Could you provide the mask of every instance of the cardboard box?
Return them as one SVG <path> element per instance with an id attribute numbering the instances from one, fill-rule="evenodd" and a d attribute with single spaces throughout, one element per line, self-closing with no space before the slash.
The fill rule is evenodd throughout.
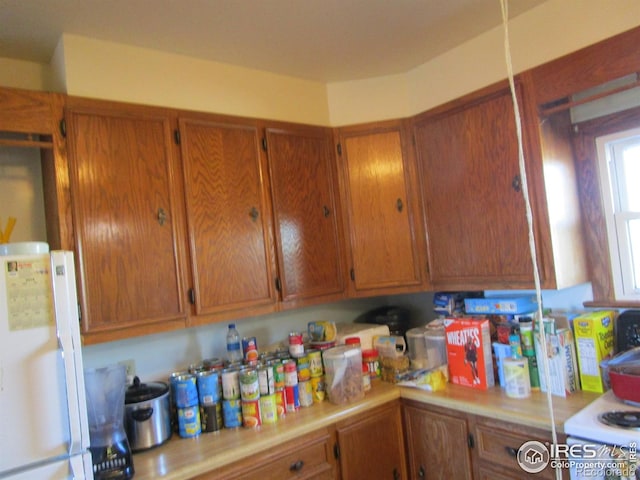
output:
<path id="1" fill-rule="evenodd" d="M 538 332 L 534 332 L 534 338 L 535 350 L 539 373 L 540 389 L 543 393 L 547 391 L 547 381 L 543 362 L 547 362 L 549 367 L 550 383 L 549 389 L 553 395 L 564 397 L 580 390 L 578 368 L 573 334 L 566 321 L 549 318 L 545 318 L 544 322 L 547 356 L 544 356 L 543 348 L 540 343 L 540 336 Z"/>
<path id="2" fill-rule="evenodd" d="M 481 318 L 446 318 L 444 322 L 445 328 L 445 336 L 450 382 L 460 385 L 484 390 L 495 385 L 491 344 L 489 320 Z"/>
<path id="3" fill-rule="evenodd" d="M 573 318 L 573 328 L 576 346 L 581 385 L 583 390 L 601 393 L 606 390 L 599 365 L 602 360 L 609 358 L 614 355 L 614 322 L 616 311 L 597 311 L 584 314 Z"/>
<path id="4" fill-rule="evenodd" d="M 465 299 L 465 309 L 467 314 L 521 314 L 535 312 L 537 309 L 537 304 L 535 296 L 526 295 L 528 296 L 502 296 L 483 298 L 469 298 Z"/>
<path id="5" fill-rule="evenodd" d="M 336 341 L 337 345 L 345 343 L 345 338 L 352 337 L 359 337 L 362 350 L 370 349 L 374 348 L 374 339 L 378 336 L 390 336 L 390 331 L 388 325 L 384 325 L 360 323 L 342 323 L 336 325 L 337 329 Z"/>

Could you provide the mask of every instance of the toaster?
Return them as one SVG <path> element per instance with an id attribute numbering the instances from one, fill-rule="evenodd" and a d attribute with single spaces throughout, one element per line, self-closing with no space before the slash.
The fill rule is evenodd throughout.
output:
<path id="1" fill-rule="evenodd" d="M 616 348 L 617 352 L 623 352 L 635 347 L 640 346 L 640 310 L 627 310 L 618 315 L 616 322 Z"/>

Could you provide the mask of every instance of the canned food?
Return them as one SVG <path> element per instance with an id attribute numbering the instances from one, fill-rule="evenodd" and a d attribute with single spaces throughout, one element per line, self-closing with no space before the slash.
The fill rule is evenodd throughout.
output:
<path id="1" fill-rule="evenodd" d="M 271 364 L 273 368 L 274 374 L 274 385 L 276 390 L 284 388 L 285 384 L 284 367 L 282 361 L 276 361 Z"/>
<path id="2" fill-rule="evenodd" d="M 191 438 L 200 435 L 201 429 L 199 406 L 198 405 L 185 408 L 178 408 L 178 414 L 179 436 L 185 438 Z"/>
<path id="3" fill-rule="evenodd" d="M 219 358 L 213 357 L 214 358 L 205 359 L 202 361 L 202 365 L 203 369 L 208 370 L 218 370 L 223 369 L 224 365 L 224 361 L 223 360 Z"/>
<path id="4" fill-rule="evenodd" d="M 208 433 L 220 431 L 223 426 L 222 411 L 221 401 L 216 403 L 208 405 L 200 405 L 201 431 L 204 433 Z"/>
<path id="5" fill-rule="evenodd" d="M 232 400 L 239 399 L 240 397 L 239 370 L 235 369 L 226 369 L 222 371 L 222 390 L 223 398 L 227 400 Z"/>
<path id="6" fill-rule="evenodd" d="M 285 392 L 286 412 L 290 413 L 295 412 L 300 409 L 299 392 L 299 387 L 298 382 L 294 385 L 290 386 L 285 386 Z M 297 382 L 297 377 L 295 381 Z"/>
<path id="7" fill-rule="evenodd" d="M 226 400 L 226 399 L 222 401 L 222 407 L 223 423 L 224 427 L 229 429 L 234 428 L 239 428 L 242 424 L 242 418 L 241 399 L 236 399 Z"/>
<path id="8" fill-rule="evenodd" d="M 324 401 L 325 397 L 325 389 L 324 376 L 317 376 L 315 377 L 311 377 L 310 382 L 312 390 L 313 401 L 317 403 Z"/>
<path id="9" fill-rule="evenodd" d="M 274 370 L 273 365 L 265 365 L 258 368 L 258 378 L 260 394 L 261 396 L 266 395 L 270 395 L 275 393 L 275 383 Z"/>
<path id="10" fill-rule="evenodd" d="M 244 337 L 242 340 L 242 345 L 244 360 L 246 362 L 256 362 L 258 359 L 258 353 L 257 342 L 256 337 Z"/>
<path id="11" fill-rule="evenodd" d="M 296 363 L 297 361 L 297 367 L 298 381 L 300 382 L 309 380 L 310 376 L 310 370 L 308 357 L 305 355 L 301 355 L 303 356 L 298 357 Z"/>
<path id="12" fill-rule="evenodd" d="M 242 400 L 242 407 L 243 427 L 253 428 L 261 425 L 260 402 L 259 400 L 252 400 L 248 401 Z"/>
<path id="13" fill-rule="evenodd" d="M 306 380 L 299 383 L 298 387 L 299 395 L 299 402 L 301 407 L 308 407 L 312 406 L 313 402 L 312 386 L 310 380 Z"/>
<path id="14" fill-rule="evenodd" d="M 317 350 L 313 350 L 308 352 L 307 356 L 309 360 L 309 365 L 310 373 L 311 377 L 317 377 L 323 375 L 323 366 L 322 362 L 321 351 Z"/>
<path id="15" fill-rule="evenodd" d="M 303 338 L 302 334 L 298 332 L 291 332 L 289 335 L 289 352 L 291 356 L 295 358 L 299 356 L 303 355 L 304 351 Z"/>
<path id="16" fill-rule="evenodd" d="M 219 372 L 215 370 L 202 370 L 196 376 L 196 380 L 200 405 L 211 405 L 220 401 L 220 393 Z"/>
<path id="17" fill-rule="evenodd" d="M 275 394 L 276 402 L 276 406 L 277 414 L 279 418 L 284 418 L 286 415 L 286 403 L 285 392 L 284 387 L 282 389 L 276 390 Z"/>
<path id="18" fill-rule="evenodd" d="M 177 408 L 185 408 L 199 405 L 198 404 L 198 393 L 196 383 L 196 376 L 188 373 L 172 377 L 171 376 L 171 381 L 174 387 L 175 395 L 175 403 Z"/>
<path id="19" fill-rule="evenodd" d="M 276 423 L 279 417 L 278 412 L 277 401 L 275 393 L 269 395 L 261 396 L 259 401 L 260 403 L 260 411 L 262 424 L 269 424 Z"/>
<path id="20" fill-rule="evenodd" d="M 239 377 L 241 397 L 243 401 L 248 401 L 259 400 L 260 392 L 257 370 L 253 369 L 240 370 Z"/>
<path id="21" fill-rule="evenodd" d="M 283 362 L 284 368 L 284 379 L 285 387 L 290 386 L 297 385 L 298 381 L 297 368 L 296 362 L 292 360 L 288 360 Z"/>

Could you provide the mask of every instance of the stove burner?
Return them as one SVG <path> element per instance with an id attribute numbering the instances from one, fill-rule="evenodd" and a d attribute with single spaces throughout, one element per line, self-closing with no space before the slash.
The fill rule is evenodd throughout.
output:
<path id="1" fill-rule="evenodd" d="M 611 411 L 602 413 L 598 417 L 599 421 L 607 425 L 614 427 L 618 427 L 630 429 L 640 430 L 640 412 L 636 411 Z"/>

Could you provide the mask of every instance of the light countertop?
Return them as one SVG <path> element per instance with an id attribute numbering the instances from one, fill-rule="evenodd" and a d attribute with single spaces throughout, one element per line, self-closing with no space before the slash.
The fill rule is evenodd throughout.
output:
<path id="1" fill-rule="evenodd" d="M 326 401 L 290 414 L 275 424 L 253 429 L 242 428 L 202 434 L 196 438 L 183 439 L 176 434 L 164 445 L 148 451 L 134 454 L 135 480 L 143 480 L 161 478 L 169 480 L 186 479 L 219 468 L 319 429 L 399 398 L 412 400 L 534 427 L 551 430 L 550 416 L 545 393 L 534 392 L 528 399 L 514 399 L 507 397 L 499 386 L 483 391 L 451 385 L 442 391 L 433 393 L 407 387 L 400 387 L 380 381 L 374 381 L 372 390 L 368 392 L 363 400 L 343 406 L 334 405 Z M 562 432 L 562 425 L 565 420 L 600 395 L 583 392 L 579 392 L 566 398 L 553 397 L 554 419 L 558 432 Z"/>

